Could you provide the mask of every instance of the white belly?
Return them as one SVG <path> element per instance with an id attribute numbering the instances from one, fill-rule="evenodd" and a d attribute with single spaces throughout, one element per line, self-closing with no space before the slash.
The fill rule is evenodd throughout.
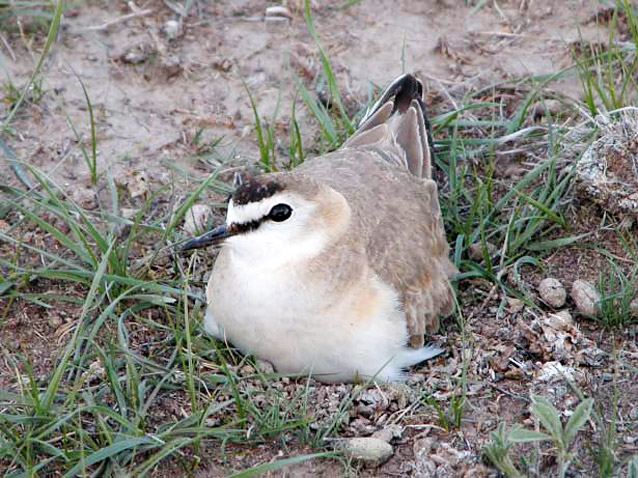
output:
<path id="1" fill-rule="evenodd" d="M 327 381 L 351 380 L 357 376 L 365 379 L 376 376 L 384 380 L 398 380 L 402 377 L 400 358 L 406 350 L 407 334 L 403 313 L 399 310 L 396 292 L 373 277 L 352 286 L 352 291 L 340 295 L 338 300 L 333 300 L 325 287 L 304 283 L 294 271 L 288 268 L 260 271 L 241 263 L 234 263 L 230 257 L 221 257 L 222 251 L 208 285 L 207 298 L 209 303 L 205 320 L 207 330 L 217 336 L 223 336 L 245 353 L 251 353 L 262 359 L 270 361 L 282 373 L 311 373 L 319 379 Z"/>

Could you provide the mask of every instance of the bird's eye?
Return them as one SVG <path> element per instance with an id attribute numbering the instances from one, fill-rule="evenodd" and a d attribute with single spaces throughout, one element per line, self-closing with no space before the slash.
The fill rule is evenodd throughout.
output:
<path id="1" fill-rule="evenodd" d="M 290 217 L 292 213 L 292 209 L 289 205 L 281 203 L 273 206 L 269 213 L 268 218 L 275 222 L 282 222 L 286 220 Z"/>

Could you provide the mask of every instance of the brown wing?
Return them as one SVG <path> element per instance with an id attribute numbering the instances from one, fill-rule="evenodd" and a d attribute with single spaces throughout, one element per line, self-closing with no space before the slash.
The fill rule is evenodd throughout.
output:
<path id="1" fill-rule="evenodd" d="M 392 284 L 401 295 L 410 333 L 413 337 L 410 342 L 415 346 L 422 345 L 424 331 L 435 332 L 438 328 L 438 315 L 450 313 L 452 305 L 452 293 L 448 278 L 456 272 L 448 257 L 449 250 L 444 231 L 438 202 L 437 185 L 431 180 L 424 180 L 417 178 L 408 172 L 392 166 L 386 159 L 395 152 L 376 146 L 346 149 L 309 161 L 300 167 L 304 174 L 331 187 L 344 195 L 353 211 L 353 218 L 366 238 L 366 248 L 370 265 L 381 279 Z"/>
<path id="2" fill-rule="evenodd" d="M 431 179 L 431 154 L 421 97 L 422 88 L 414 77 L 406 75 L 393 82 L 380 101 L 364 119 L 360 128 L 339 151 L 306 162 L 298 168 L 300 172 L 330 186 L 344 195 L 353 211 L 353 216 L 366 238 L 366 247 L 370 265 L 381 279 L 392 284 L 401 295 L 413 347 L 423 346 L 424 331 L 435 332 L 439 327 L 438 316 L 451 312 L 453 304 L 453 293 L 448 279 L 457 271 L 448 258 L 449 250 L 441 217 L 437 185 Z"/>

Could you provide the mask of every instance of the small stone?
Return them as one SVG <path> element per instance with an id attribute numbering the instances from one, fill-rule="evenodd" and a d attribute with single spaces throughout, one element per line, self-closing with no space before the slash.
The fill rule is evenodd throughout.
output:
<path id="1" fill-rule="evenodd" d="M 269 362 L 264 360 L 258 359 L 255 364 L 257 369 L 260 373 L 265 375 L 272 374 L 274 373 L 274 369 L 273 365 Z"/>
<path id="2" fill-rule="evenodd" d="M 265 18 L 266 22 L 271 21 L 278 19 L 279 20 L 292 20 L 292 15 L 287 7 L 281 6 L 272 6 L 266 8 L 266 13 Z"/>
<path id="3" fill-rule="evenodd" d="M 151 53 L 151 49 L 146 44 L 142 44 L 131 48 L 121 55 L 121 60 L 125 63 L 135 65 L 141 64 L 147 61 L 150 57 Z"/>
<path id="4" fill-rule="evenodd" d="M 132 219 L 136 216 L 140 209 L 122 207 L 120 211 L 122 217 L 126 219 Z"/>
<path id="5" fill-rule="evenodd" d="M 371 438 L 375 438 L 380 439 L 390 444 L 393 440 L 400 440 L 402 436 L 403 432 L 403 428 L 397 424 L 385 426 L 382 430 L 379 430 L 372 434 Z"/>
<path id="6" fill-rule="evenodd" d="M 53 316 L 49 318 L 49 326 L 54 329 L 56 329 L 60 327 L 62 325 L 63 321 L 59 316 Z"/>
<path id="7" fill-rule="evenodd" d="M 372 391 L 367 391 L 363 392 L 357 396 L 355 400 L 367 404 L 375 404 L 380 401 L 382 398 L 379 393 L 375 390 L 370 390 Z"/>
<path id="8" fill-rule="evenodd" d="M 181 36 L 182 30 L 181 22 L 174 20 L 167 20 L 164 24 L 161 30 L 164 34 L 168 40 L 172 40 L 176 39 Z"/>
<path id="9" fill-rule="evenodd" d="M 564 306 L 566 299 L 566 291 L 562 283 L 556 279 L 552 278 L 545 278 L 540 283 L 538 288 L 541 299 L 553 308 L 559 308 Z"/>
<path id="10" fill-rule="evenodd" d="M 508 308 L 508 312 L 511 314 L 515 314 L 520 312 L 524 309 L 524 305 L 525 305 L 523 301 L 519 299 L 507 297 Z"/>
<path id="11" fill-rule="evenodd" d="M 535 119 L 541 118 L 546 116 L 548 114 L 555 116 L 567 109 L 563 106 L 563 103 L 558 100 L 549 99 L 545 99 L 545 100 L 536 104 L 532 108 L 532 113 Z"/>
<path id="12" fill-rule="evenodd" d="M 87 187 L 80 186 L 73 188 L 70 194 L 71 200 L 82 207 L 82 208 L 90 210 L 97 208 L 96 194 L 92 189 Z"/>
<path id="13" fill-rule="evenodd" d="M 471 245 L 469 249 L 469 258 L 475 261 L 480 262 L 484 260 L 483 246 L 483 242 L 478 242 Z M 498 251 L 497 247 L 493 244 L 487 241 L 485 243 L 485 247 L 490 257 L 493 257 Z"/>
<path id="14" fill-rule="evenodd" d="M 571 314 L 566 310 L 562 310 L 548 315 L 547 322 L 553 329 L 558 330 L 568 330 L 573 324 L 573 319 Z"/>
<path id="15" fill-rule="evenodd" d="M 371 435 L 376 431 L 377 431 L 377 427 L 368 419 L 363 417 L 359 417 L 351 421 L 348 426 L 348 433 L 358 437 L 367 437 Z"/>
<path id="16" fill-rule="evenodd" d="M 633 300 L 632 300 L 629 305 L 629 314 L 633 317 L 638 318 L 638 298 L 637 298 Z"/>
<path id="17" fill-rule="evenodd" d="M 134 174 L 132 178 L 127 182 L 127 187 L 130 194 L 132 198 L 135 198 L 146 195 L 149 191 L 148 179 L 145 173 L 140 171 Z"/>
<path id="18" fill-rule="evenodd" d="M 344 450 L 349 457 L 368 467 L 376 467 L 386 462 L 393 455 L 393 447 L 383 439 L 368 437 L 353 438 L 346 441 L 344 446 Z"/>
<path id="19" fill-rule="evenodd" d="M 376 410 L 376 409 L 373 405 L 358 404 L 354 409 L 355 413 L 364 417 L 369 418 L 373 416 Z"/>
<path id="20" fill-rule="evenodd" d="M 596 316 L 599 311 L 599 303 L 601 299 L 600 295 L 594 286 L 588 282 L 582 280 L 578 280 L 573 283 L 571 291 L 571 296 L 575 303 L 579 312 L 585 315 Z"/>
<path id="21" fill-rule="evenodd" d="M 186 213 L 183 228 L 186 233 L 190 235 L 195 235 L 203 233 L 205 231 L 208 220 L 212 214 L 212 210 L 209 205 L 198 204 L 194 204 L 188 212 Z"/>

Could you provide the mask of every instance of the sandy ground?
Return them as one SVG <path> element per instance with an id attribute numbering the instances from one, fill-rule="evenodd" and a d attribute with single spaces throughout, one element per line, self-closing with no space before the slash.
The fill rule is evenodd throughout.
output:
<path id="1" fill-rule="evenodd" d="M 311 83 L 321 69 L 316 48 L 306 28 L 300 5 L 290 5 L 293 20 L 273 23 L 261 22 L 265 7 L 260 1 L 200 3 L 197 17 L 183 22 L 175 39 L 168 39 L 164 27 L 177 16 L 158 1 L 137 6 L 151 14 L 106 28 L 100 28 L 131 12 L 120 2 L 103 8 L 85 6 L 69 12 L 42 86 L 48 92 L 35 109 L 21 115 L 13 124 L 18 134 L 11 144 L 20 158 L 46 171 L 54 170 L 60 184 L 70 184 L 75 190 L 87 182 L 88 174 L 70 123 L 87 139 L 89 135 L 89 118 L 80 79 L 87 89 L 98 124 L 99 170 L 109 170 L 122 182 L 139 171 L 145 171 L 151 183 L 165 183 L 171 166 L 193 167 L 193 138 L 201 127 L 207 140 L 223 137 L 222 144 L 236 153 L 234 159 L 254 161 L 257 157 L 250 104 L 242 82 L 246 81 L 263 117 L 271 117 L 282 94 L 280 120 L 286 124 L 295 90 L 294 73 Z M 549 75 L 571 64 L 568 46 L 581 36 L 595 38 L 595 24 L 584 22 L 596 12 L 594 1 L 567 1 L 504 2 L 500 8 L 473 9 L 455 1 L 369 1 L 340 9 L 341 2 L 317 2 L 313 13 L 321 41 L 332 62 L 340 84 L 355 110 L 367 102 L 371 84 L 382 86 L 405 70 L 421 74 L 431 90 L 455 96 L 472 88 L 533 75 Z M 16 85 L 22 83 L 34 67 L 28 52 L 16 50 L 15 61 L 8 56 L 8 68 Z M 573 76 L 557 82 L 554 87 L 578 99 L 581 83 Z M 298 118 L 308 144 L 314 140 L 314 131 L 302 107 Z M 451 101 L 434 107 L 446 110 L 454 106 Z"/>

